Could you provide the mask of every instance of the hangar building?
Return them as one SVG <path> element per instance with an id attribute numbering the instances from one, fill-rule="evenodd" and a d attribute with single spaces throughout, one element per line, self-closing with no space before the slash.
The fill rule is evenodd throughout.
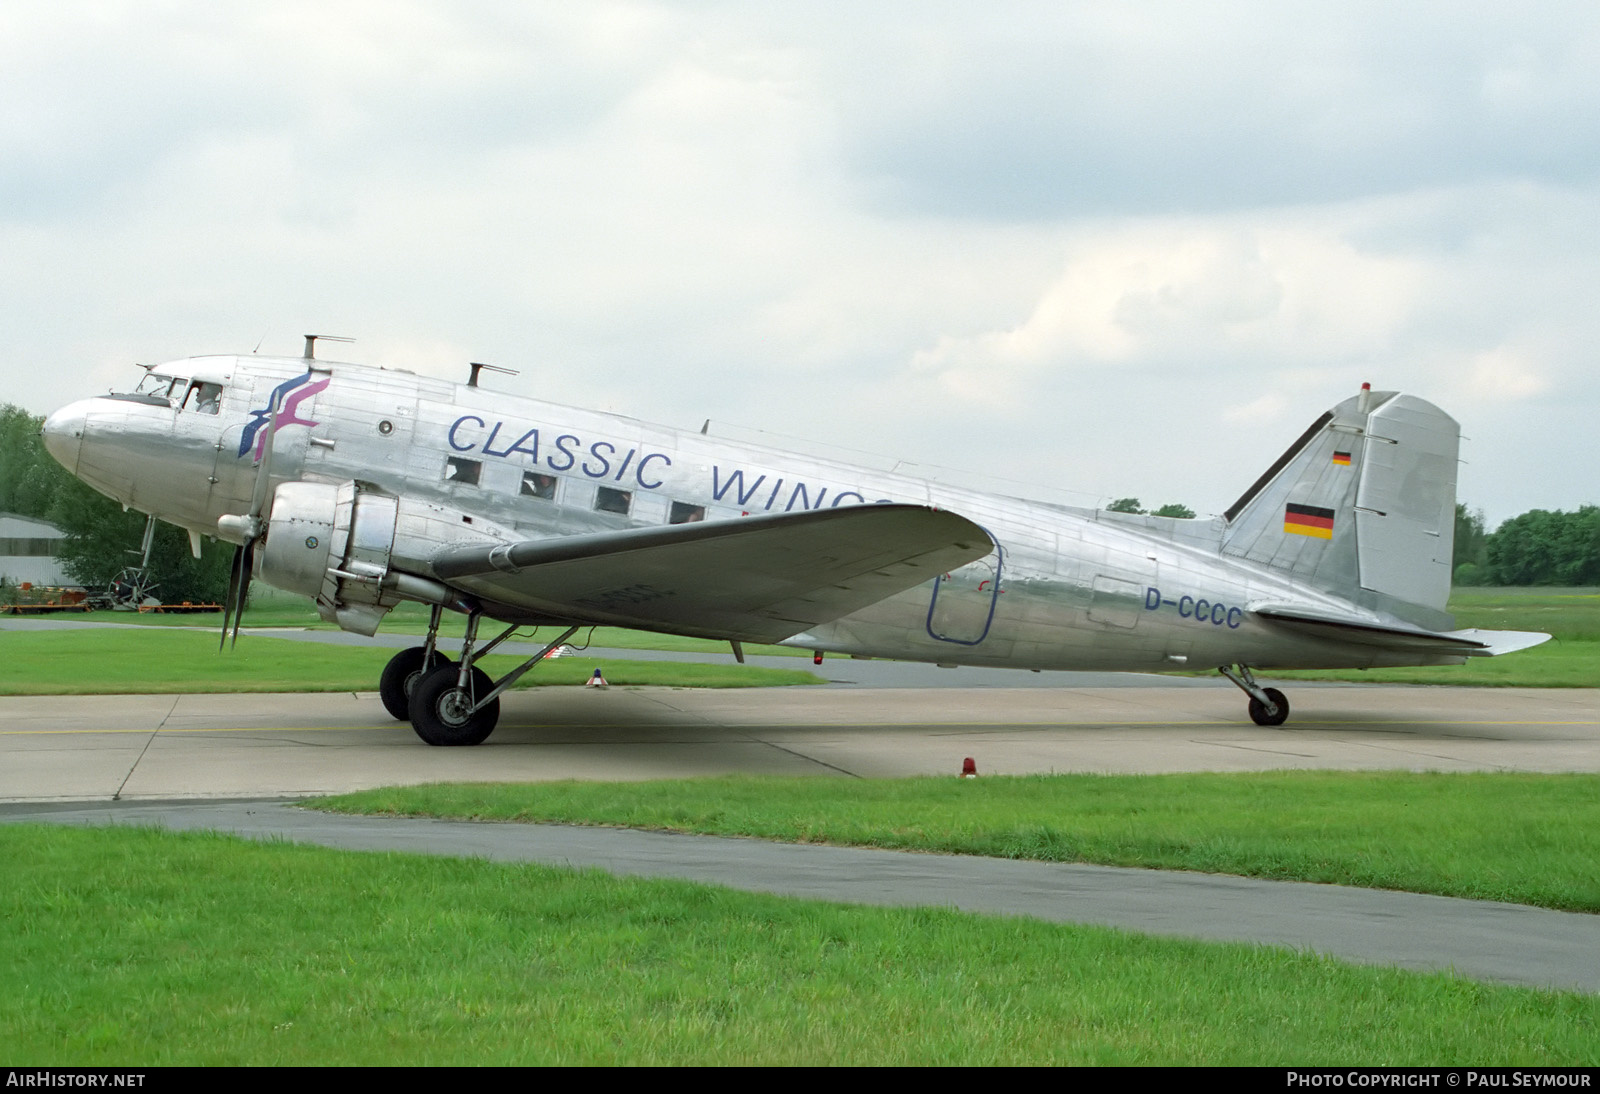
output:
<path id="1" fill-rule="evenodd" d="M 56 560 L 64 534 L 60 529 L 46 521 L 9 513 L 0 513 L 0 583 L 13 586 L 28 583 L 44 587 L 75 584 Z"/>

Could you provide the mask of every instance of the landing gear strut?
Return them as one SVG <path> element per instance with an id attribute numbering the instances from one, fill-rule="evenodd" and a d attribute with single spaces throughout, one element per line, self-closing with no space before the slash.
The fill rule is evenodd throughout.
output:
<path id="1" fill-rule="evenodd" d="M 439 665 L 417 679 L 411 692 L 407 712 L 416 733 L 426 743 L 437 746 L 478 745 L 490 735 L 498 722 L 500 695 L 580 628 L 572 625 L 547 646 L 496 682 L 476 666 L 476 660 L 494 649 L 520 628 L 514 623 L 480 650 L 474 650 L 480 613 L 472 612 L 468 617 L 460 662 Z"/>
<path id="2" fill-rule="evenodd" d="M 1219 671 L 1249 696 L 1248 712 L 1253 722 L 1261 726 L 1281 726 L 1288 718 L 1290 707 L 1287 699 L 1280 690 L 1272 688 L 1263 688 L 1258 684 L 1247 666 L 1240 664 L 1235 672 L 1230 666 L 1219 666 Z"/>
<path id="3" fill-rule="evenodd" d="M 418 681 L 443 664 L 453 666 L 457 663 L 436 650 L 436 642 L 443 609 L 436 605 L 432 609 L 425 645 L 403 650 L 396 654 L 386 666 L 380 678 L 379 691 L 384 707 L 397 720 L 408 720 L 410 699 Z"/>

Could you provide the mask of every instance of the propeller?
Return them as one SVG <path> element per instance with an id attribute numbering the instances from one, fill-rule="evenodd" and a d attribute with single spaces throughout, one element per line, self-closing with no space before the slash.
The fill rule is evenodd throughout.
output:
<path id="1" fill-rule="evenodd" d="M 235 550 L 224 609 L 224 617 L 219 650 L 236 645 L 239 630 L 253 572 L 255 549 L 266 531 L 266 524 L 262 518 L 269 497 L 271 460 L 283 394 L 281 390 L 274 392 L 271 402 L 269 420 L 262 445 L 262 455 L 258 465 L 249 510 L 245 515 L 230 514 L 219 518 L 218 525 L 228 538 L 240 542 Z"/>

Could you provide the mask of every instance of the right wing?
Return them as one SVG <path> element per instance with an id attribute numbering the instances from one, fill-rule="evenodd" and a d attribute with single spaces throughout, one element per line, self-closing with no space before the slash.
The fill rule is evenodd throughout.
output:
<path id="1" fill-rule="evenodd" d="M 598 623 L 716 638 L 772 643 L 851 613 L 988 554 L 994 545 L 982 527 L 952 512 L 905 504 L 872 504 L 521 541 L 517 543 L 449 547 L 432 560 L 433 575 L 454 588 L 538 617 L 571 622 Z"/>

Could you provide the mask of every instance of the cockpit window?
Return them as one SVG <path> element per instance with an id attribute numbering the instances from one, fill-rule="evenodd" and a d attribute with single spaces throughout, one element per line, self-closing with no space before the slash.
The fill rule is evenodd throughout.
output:
<path id="1" fill-rule="evenodd" d="M 136 388 L 133 394 L 170 400 L 172 389 L 176 386 L 181 390 L 185 381 L 168 376 L 151 373 L 147 373 Z"/>
<path id="2" fill-rule="evenodd" d="M 219 413 L 222 388 L 219 384 L 194 380 L 189 384 L 181 409 L 202 413 L 215 414 Z"/>
<path id="3" fill-rule="evenodd" d="M 107 398 L 140 404 L 171 409 L 175 404 L 175 399 L 182 399 L 190 382 L 186 379 L 146 372 L 133 392 L 113 392 Z"/>

